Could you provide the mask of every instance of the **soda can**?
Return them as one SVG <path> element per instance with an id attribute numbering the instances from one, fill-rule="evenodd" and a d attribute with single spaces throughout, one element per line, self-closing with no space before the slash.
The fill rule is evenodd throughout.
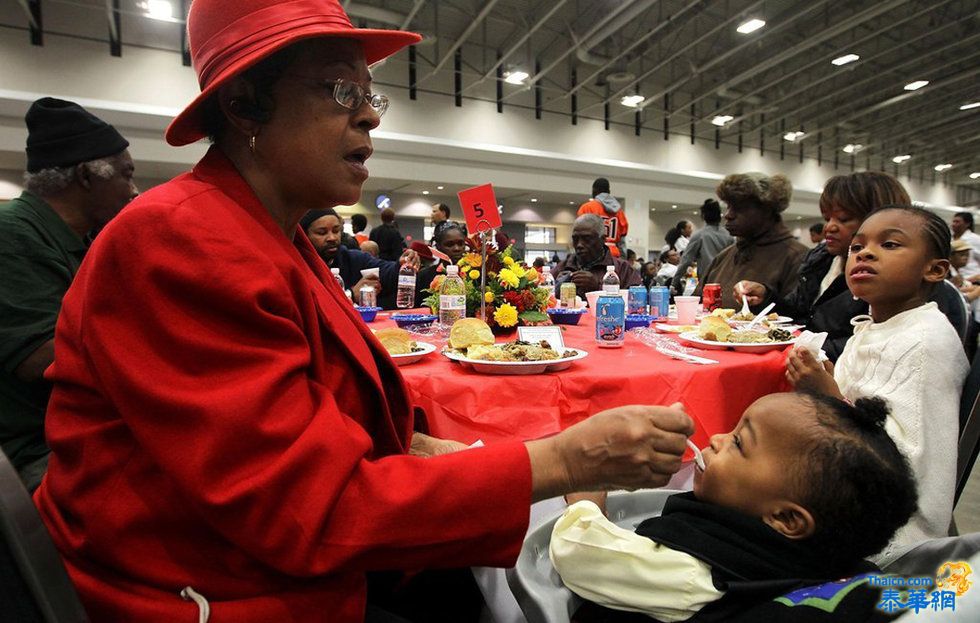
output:
<path id="1" fill-rule="evenodd" d="M 595 330 L 596 342 L 599 347 L 623 347 L 625 336 L 625 327 L 626 305 L 622 296 L 604 294 L 599 296 L 596 306 L 596 319 Z"/>
<path id="2" fill-rule="evenodd" d="M 708 312 L 712 311 L 720 307 L 722 298 L 721 285 L 717 283 L 710 283 L 705 285 L 703 289 L 702 300 L 704 310 Z"/>
<path id="3" fill-rule="evenodd" d="M 562 283 L 560 287 L 560 307 L 567 308 L 575 308 L 576 304 L 577 289 L 575 283 L 568 281 Z"/>
<path id="4" fill-rule="evenodd" d="M 642 286 L 631 286 L 628 290 L 628 314 L 647 314 L 647 292 L 646 288 Z"/>
<path id="5" fill-rule="evenodd" d="M 666 319 L 669 315 L 670 294 L 667 286 L 652 286 L 649 291 L 649 302 L 650 314 L 659 319 Z"/>

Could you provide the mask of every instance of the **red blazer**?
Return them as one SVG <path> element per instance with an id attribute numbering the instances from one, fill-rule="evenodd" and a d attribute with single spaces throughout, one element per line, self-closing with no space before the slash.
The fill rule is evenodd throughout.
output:
<path id="1" fill-rule="evenodd" d="M 525 448 L 516 442 L 429 459 L 406 456 L 413 427 L 412 406 L 397 367 L 343 297 L 304 234 L 288 241 L 228 160 L 214 147 L 194 170 L 142 195 L 99 234 L 64 301 L 56 332 L 56 360 L 47 375 L 54 384 L 45 430 L 52 450 L 49 470 L 35 500 L 93 621 L 160 623 L 197 620 L 197 607 L 178 596 L 189 585 L 210 601 L 212 622 L 363 621 L 366 570 L 513 564 L 527 526 L 530 497 L 530 465 Z"/>

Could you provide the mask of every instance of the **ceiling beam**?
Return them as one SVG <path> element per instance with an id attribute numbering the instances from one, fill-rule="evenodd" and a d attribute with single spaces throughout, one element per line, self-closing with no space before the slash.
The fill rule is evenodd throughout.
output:
<path id="1" fill-rule="evenodd" d="M 28 21 L 31 41 L 32 45 L 43 46 L 43 24 L 41 4 L 41 0 L 17 0 L 27 16 Z"/>
<path id="2" fill-rule="evenodd" d="M 120 57 L 122 52 L 121 35 L 120 10 L 120 0 L 107 0 L 105 1 L 109 32 L 110 52 L 112 56 Z"/>
<path id="3" fill-rule="evenodd" d="M 797 44 L 759 62 L 754 63 L 746 70 L 727 80 L 720 86 L 715 86 L 690 100 L 687 105 L 696 104 L 720 90 L 730 89 L 755 76 L 785 62 L 814 47 L 845 33 L 866 22 L 906 4 L 909 0 L 890 0 L 885 2 L 875 2 L 873 6 L 859 13 L 844 18 L 838 23 L 811 36 L 807 36 Z"/>
<path id="4" fill-rule="evenodd" d="M 484 82 L 491 77 L 495 76 L 497 68 L 501 67 L 504 62 L 521 48 L 535 32 L 547 23 L 551 18 L 568 0 L 557 0 L 549 11 L 543 16 L 516 42 L 475 82 L 467 86 L 464 91 Z"/>
<path id="5" fill-rule="evenodd" d="M 488 0 L 480 12 L 469 24 L 450 47 L 443 55 L 442 59 L 438 61 L 436 65 L 426 77 L 422 79 L 423 81 L 431 78 L 453 57 L 455 53 L 462 45 L 469 36 L 489 14 L 499 0 Z"/>
<path id="6" fill-rule="evenodd" d="M 399 26 L 399 30 L 404 30 L 408 28 L 415 16 L 424 4 L 426 0 L 415 0 L 414 4 L 410 12 L 406 15 L 404 19 Z"/>
<path id="7" fill-rule="evenodd" d="M 884 29 L 876 29 L 864 37 L 844 45 L 832 54 L 825 55 L 809 64 L 803 65 L 796 69 L 778 76 L 773 80 L 761 86 L 746 91 L 737 98 L 726 103 L 726 108 L 733 111 L 736 106 L 751 97 L 771 92 L 777 85 L 793 77 L 820 67 L 826 67 L 826 64 L 846 51 L 853 51 L 863 44 L 880 37 Z M 861 58 L 861 63 L 866 64 L 888 53 L 907 47 L 916 41 L 933 35 L 938 31 L 926 31 L 911 40 L 904 40 L 899 44 L 885 51 Z M 909 21 L 920 18 L 953 1 L 954 0 L 942 0 L 936 4 L 927 7 L 894 23 L 888 25 L 888 29 L 893 29 Z M 835 68 L 829 73 L 815 82 L 811 78 L 807 82 L 807 88 L 811 88 L 819 83 L 839 76 L 842 70 Z M 942 26 L 939 30 L 952 26 L 959 22 L 955 22 Z M 853 71 L 853 66 L 842 71 Z M 709 116 L 702 116 L 701 120 L 707 120 Z"/>

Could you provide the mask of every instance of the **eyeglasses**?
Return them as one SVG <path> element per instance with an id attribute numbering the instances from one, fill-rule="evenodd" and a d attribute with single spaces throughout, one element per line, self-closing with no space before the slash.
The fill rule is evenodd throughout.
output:
<path id="1" fill-rule="evenodd" d="M 389 100 L 387 96 L 368 92 L 358 83 L 344 79 L 326 80 L 311 78 L 303 76 L 292 76 L 292 77 L 312 83 L 321 88 L 332 89 L 332 96 L 338 104 L 351 111 L 356 111 L 365 101 L 380 118 L 389 107 Z"/>

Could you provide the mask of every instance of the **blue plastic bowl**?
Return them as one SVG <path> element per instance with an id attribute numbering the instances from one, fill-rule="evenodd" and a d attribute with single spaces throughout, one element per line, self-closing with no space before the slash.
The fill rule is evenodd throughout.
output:
<path id="1" fill-rule="evenodd" d="M 436 315 L 428 314 L 393 314 L 391 317 L 400 328 L 405 328 L 415 326 L 423 326 L 428 325 L 436 321 L 438 317 Z"/>
<path id="2" fill-rule="evenodd" d="M 374 321 L 376 317 L 378 312 L 383 308 L 379 307 L 369 307 L 355 306 L 355 308 L 360 314 L 362 318 L 366 323 L 370 323 Z"/>
<path id="3" fill-rule="evenodd" d="M 644 314 L 634 314 L 630 315 L 627 315 L 625 319 L 625 329 L 628 330 L 643 327 L 648 327 L 657 317 L 652 315 Z"/>
<path id="4" fill-rule="evenodd" d="M 580 319 L 587 311 L 583 308 L 572 309 L 564 308 L 550 308 L 546 310 L 550 317 L 551 321 L 555 324 L 577 325 Z"/>

